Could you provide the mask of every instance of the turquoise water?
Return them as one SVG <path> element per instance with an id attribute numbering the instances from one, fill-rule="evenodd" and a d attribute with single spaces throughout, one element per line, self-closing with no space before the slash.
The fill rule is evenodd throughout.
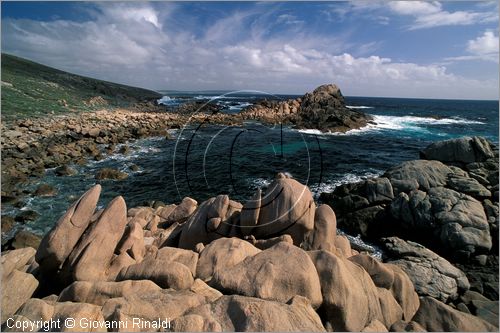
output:
<path id="1" fill-rule="evenodd" d="M 129 155 L 114 155 L 101 161 L 90 161 L 85 167 L 75 166 L 79 171 L 78 175 L 70 177 L 56 177 L 53 170 L 48 170 L 46 177 L 29 185 L 27 189 L 33 189 L 42 182 L 55 186 L 58 190 L 58 196 L 50 198 L 30 198 L 22 209 L 35 210 L 41 215 L 39 219 L 27 224 L 27 228 L 39 233 L 47 231 L 78 196 L 95 183 L 94 175 L 99 168 L 110 167 L 127 172 L 130 176 L 124 181 L 99 181 L 103 186 L 100 205 L 104 205 L 117 195 L 123 195 L 129 207 L 140 205 L 152 200 L 160 200 L 166 203 L 177 203 L 185 196 L 191 196 L 200 202 L 217 194 L 228 194 L 233 200 L 244 201 L 258 188 L 267 186 L 277 172 L 287 172 L 303 183 L 308 184 L 317 198 L 321 192 L 332 191 L 337 185 L 379 175 L 388 168 L 403 161 L 419 158 L 419 151 L 434 141 L 469 135 L 482 135 L 498 144 L 498 101 L 459 101 L 347 97 L 346 103 L 374 116 L 376 124 L 344 134 L 323 134 L 313 130 L 298 131 L 288 127 L 271 127 L 255 123 L 248 123 L 241 127 L 201 126 L 186 124 L 185 128 L 170 131 L 175 139 L 154 138 L 139 140 L 128 144 L 132 151 Z M 238 112 L 233 106 L 256 101 L 257 97 L 245 95 L 226 103 L 232 103 L 225 112 Z M 14 216 L 19 210 L 4 205 L 3 212 Z M 139 166 L 139 171 L 129 171 L 132 164 Z M 204 95 L 193 95 L 201 100 Z M 184 96 L 184 101 L 194 96 Z"/>

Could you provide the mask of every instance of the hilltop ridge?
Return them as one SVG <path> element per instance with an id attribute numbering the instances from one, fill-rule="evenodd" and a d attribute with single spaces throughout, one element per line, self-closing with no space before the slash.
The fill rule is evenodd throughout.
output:
<path id="1" fill-rule="evenodd" d="M 64 114 L 70 112 L 90 111 L 106 107 L 128 107 L 140 102 L 143 102 L 162 97 L 160 93 L 145 89 L 105 81 L 73 74 L 18 57 L 2 53 L 1 58 L 2 80 L 1 84 L 2 88 L 2 120 L 7 120 L 19 118 L 44 116 L 48 114 Z"/>

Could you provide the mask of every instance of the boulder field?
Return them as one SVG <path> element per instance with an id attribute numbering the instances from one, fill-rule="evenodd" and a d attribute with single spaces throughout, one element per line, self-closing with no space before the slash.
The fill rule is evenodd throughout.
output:
<path id="1" fill-rule="evenodd" d="M 62 323 L 51 330 L 106 331 L 361 331 L 498 331 L 498 303 L 470 289 L 468 279 L 462 271 L 437 254 L 417 243 L 393 237 L 383 239 L 389 258 L 385 262 L 351 248 L 346 236 L 337 235 L 337 216 L 327 204 L 316 206 L 308 187 L 283 174 L 279 174 L 266 191 L 259 190 L 244 204 L 233 201 L 226 195 L 219 195 L 200 203 L 188 197 L 177 204 L 128 208 L 122 196 L 115 197 L 102 209 L 96 209 L 102 186 L 93 186 L 75 202 L 44 237 L 37 249 L 29 247 L 4 252 L 1 257 L 3 287 L 1 311 L 2 331 L 30 330 L 30 322 Z M 377 191 L 368 191 L 371 201 L 380 200 Z M 67 326 L 68 318 L 74 319 L 72 327 Z"/>

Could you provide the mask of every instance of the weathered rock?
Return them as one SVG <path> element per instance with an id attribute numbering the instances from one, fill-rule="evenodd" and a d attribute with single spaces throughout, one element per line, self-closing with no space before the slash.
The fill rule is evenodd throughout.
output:
<path id="1" fill-rule="evenodd" d="M 173 320 L 181 316 L 191 309 L 206 303 L 206 299 L 202 296 L 187 290 L 176 291 L 171 289 L 165 290 L 151 291 L 143 293 L 137 293 L 123 297 L 110 299 L 103 305 L 102 310 L 104 317 L 108 320 L 115 318 L 120 314 L 131 317 L 140 318 L 147 321 L 162 320 L 166 318 Z"/>
<path id="2" fill-rule="evenodd" d="M 387 177 L 391 182 L 395 180 L 399 181 L 412 179 L 416 180 L 421 190 L 426 191 L 433 187 L 442 186 L 446 185 L 448 176 L 448 174 L 452 174 L 453 172 L 449 167 L 438 161 L 416 160 L 405 162 L 386 171 L 383 177 Z"/>
<path id="3" fill-rule="evenodd" d="M 305 297 L 295 296 L 287 304 L 250 297 L 234 295 L 228 295 L 220 298 L 216 301 L 212 303 L 203 305 L 190 311 L 188 315 L 196 315 L 200 316 L 209 322 L 215 322 L 219 323 L 223 331 L 242 331 L 255 332 L 278 331 L 293 331 L 324 332 L 325 330 L 321 323 L 320 317 L 316 313 L 308 301 Z"/>
<path id="4" fill-rule="evenodd" d="M 403 315 L 403 311 L 401 307 L 397 302 L 390 291 L 384 288 L 377 288 L 380 306 L 383 319 L 382 322 L 384 326 L 390 328 L 393 324 L 402 319 Z"/>
<path id="5" fill-rule="evenodd" d="M 197 243 L 207 244 L 221 237 L 229 236 L 233 227 L 237 223 L 234 219 L 237 212 L 241 211 L 242 205 L 230 200 L 227 196 L 220 196 L 211 198 L 203 202 L 193 214 L 189 218 L 185 224 L 180 235 L 179 244 L 179 248 L 190 249 L 194 249 Z M 222 220 L 216 230 L 208 230 L 207 225 L 209 220 L 218 217 Z"/>
<path id="6" fill-rule="evenodd" d="M 138 262 L 142 261 L 146 251 L 144 243 L 144 236 L 142 228 L 140 224 L 136 222 L 128 223 L 128 227 L 122 239 L 118 245 L 117 248 L 118 253 L 128 252 L 131 256 L 134 259 Z"/>
<path id="7" fill-rule="evenodd" d="M 474 331 L 498 331 L 498 328 L 479 318 L 454 309 L 447 305 L 431 297 L 423 297 L 420 301 L 420 307 L 412 320 L 419 324 L 428 331 L 459 331 L 463 332 Z"/>
<path id="8" fill-rule="evenodd" d="M 200 254 L 196 270 L 196 277 L 197 277 L 203 280 L 208 280 L 217 272 L 226 270 L 242 262 L 245 258 L 253 256 L 261 252 L 260 250 L 248 242 L 237 238 L 220 238 L 207 245 Z"/>
<path id="9" fill-rule="evenodd" d="M 1 322 L 3 323 L 17 311 L 33 294 L 37 288 L 39 283 L 37 279 L 33 275 L 16 270 L 18 269 L 13 269 L 8 275 L 3 273 L 2 282 L 2 292 L 1 299 L 2 297 L 1 312 Z"/>
<path id="10" fill-rule="evenodd" d="M 253 256 L 249 256 L 239 263 L 223 270 L 216 270 L 210 284 L 220 291 L 271 300 L 286 302 L 296 295 L 304 296 L 309 299 L 313 307 L 317 308 L 322 301 L 320 282 L 313 263 L 306 253 L 296 246 L 282 242 Z"/>
<path id="11" fill-rule="evenodd" d="M 335 243 L 337 251 L 341 254 L 346 257 L 350 257 L 352 255 L 352 251 L 350 243 L 346 236 L 340 235 L 336 235 L 336 239 Z"/>
<path id="12" fill-rule="evenodd" d="M 193 284 L 189 289 L 191 291 L 206 298 L 207 302 L 212 302 L 220 298 L 223 294 L 219 291 L 209 286 L 203 281 L 199 279 L 195 279 L 194 283 Z"/>
<path id="13" fill-rule="evenodd" d="M 82 303 L 88 303 L 102 306 L 108 299 L 123 297 L 137 293 L 145 293 L 151 291 L 157 291 L 162 289 L 152 281 L 144 280 L 135 281 L 133 280 L 128 280 L 126 281 L 118 282 L 90 281 L 78 281 L 74 282 L 63 290 L 60 294 L 57 300 L 59 302 L 64 302 L 68 301 Z"/>
<path id="14" fill-rule="evenodd" d="M 421 152 L 421 156 L 430 160 L 437 160 L 443 162 L 457 162 L 462 163 L 481 162 L 494 157 L 491 145 L 487 140 L 481 137 L 461 137 L 463 138 L 452 139 L 433 143 Z"/>
<path id="15" fill-rule="evenodd" d="M 419 324 L 413 321 L 408 322 L 401 320 L 392 325 L 390 328 L 391 333 L 392 332 L 426 332 L 426 330 Z"/>
<path id="16" fill-rule="evenodd" d="M 484 198 L 491 197 L 491 192 L 485 187 L 479 183 L 476 179 L 467 177 L 457 176 L 454 175 L 449 177 L 447 183 L 447 187 L 459 192 L 467 194 L 475 198 Z"/>
<path id="17" fill-rule="evenodd" d="M 334 212 L 329 205 L 322 204 L 316 210 L 314 220 L 314 229 L 306 236 L 306 240 L 300 245 L 306 250 L 323 250 L 332 251 L 335 249 L 336 227 L 336 217 Z"/>
<path id="18" fill-rule="evenodd" d="M 484 210 L 480 202 L 470 196 L 442 187 L 434 187 L 426 193 L 418 190 L 410 192 L 409 196 L 404 193 L 400 194 L 399 198 L 393 201 L 391 205 L 391 215 L 400 221 L 402 228 L 415 233 L 425 234 L 427 238 L 432 237 L 446 251 L 461 251 L 470 254 L 491 250 L 492 243 L 488 224 Z"/>
<path id="19" fill-rule="evenodd" d="M 8 275 L 14 270 L 23 270 L 23 267 L 30 264 L 33 260 L 36 250 L 30 247 L 25 247 L 27 248 L 22 248 L 14 250 L 8 251 L 4 251 L 1 257 L 2 277 L 4 278 Z"/>
<path id="20" fill-rule="evenodd" d="M 365 269 L 365 270 L 370 276 L 372 280 L 376 286 L 381 288 L 390 289 L 394 281 L 394 273 L 391 269 L 386 267 L 385 265 L 374 258 L 368 255 L 364 254 L 360 254 L 349 257 L 349 260 L 353 262 L 358 264 Z"/>
<path id="21" fill-rule="evenodd" d="M 259 213 L 259 220 L 258 225 L 250 232 L 257 238 L 269 238 L 282 235 L 286 233 L 290 235 L 294 241 L 294 245 L 300 245 L 304 239 L 305 235 L 314 228 L 314 221 L 315 205 L 310 190 L 305 186 L 293 179 L 287 178 L 283 175 L 279 174 L 277 179 L 271 184 L 261 200 L 261 207 Z"/>
<path id="22" fill-rule="evenodd" d="M 411 320 L 411 319 L 418 309 L 420 304 L 418 295 L 415 291 L 414 287 L 411 281 L 407 275 L 402 269 L 395 265 L 391 264 L 384 265 L 394 271 L 394 281 L 391 287 L 391 291 L 394 297 L 403 310 L 403 320 L 407 321 Z"/>
<path id="23" fill-rule="evenodd" d="M 188 250 L 180 249 L 172 247 L 164 247 L 159 249 L 156 255 L 156 259 L 167 262 L 175 262 L 180 263 L 184 265 L 189 269 L 193 276 L 196 276 L 197 265 L 198 261 L 198 253 Z"/>
<path id="24" fill-rule="evenodd" d="M 73 331 L 78 332 L 89 331 L 88 322 L 105 322 L 101 312 L 101 308 L 102 307 L 90 304 L 82 303 L 62 302 L 64 303 L 56 303 L 54 307 L 54 314 L 52 320 L 61 322 L 61 331 Z M 107 332 L 106 326 L 102 327 L 98 325 L 98 327 L 92 329 L 91 331 L 100 332 Z M 73 319 L 75 321 L 65 321 L 69 318 Z M 72 323 L 72 326 L 67 325 L 67 323 Z"/>
<path id="25" fill-rule="evenodd" d="M 261 250 L 264 250 L 269 248 L 275 245 L 280 242 L 285 242 L 291 244 L 293 244 L 293 240 L 290 235 L 286 234 L 280 236 L 267 239 L 261 239 L 257 240 L 254 236 L 249 236 L 244 239 L 251 243 L 256 247 Z"/>
<path id="26" fill-rule="evenodd" d="M 25 247 L 38 248 L 39 245 L 41 241 L 42 237 L 31 232 L 26 230 L 19 230 L 15 235 L 7 244 L 7 248 L 8 247 L 15 249 L 19 249 Z"/>
<path id="27" fill-rule="evenodd" d="M 323 300 L 322 308 L 325 312 L 325 319 L 328 325 L 330 325 L 334 331 L 360 331 L 374 319 L 383 320 L 377 290 L 370 277 L 363 268 L 346 259 L 326 251 L 310 251 L 308 253 L 312 260 L 320 277 Z"/>
<path id="28" fill-rule="evenodd" d="M 86 229 L 94 212 L 101 190 L 101 185 L 95 185 L 78 199 L 66 212 L 58 221 L 54 227 L 43 238 L 36 254 L 36 260 L 40 265 L 41 269 L 46 272 L 53 272 L 59 268 L 68 257 L 71 252 Z"/>
<path id="29" fill-rule="evenodd" d="M 419 244 L 409 241 L 407 242 L 396 237 L 392 237 L 382 239 L 382 243 L 386 251 L 386 255 L 393 259 L 389 262 L 398 266 L 404 270 L 412 281 L 418 294 L 422 296 L 430 296 L 435 298 L 444 302 L 450 299 L 455 299 L 459 292 L 467 290 L 470 286 L 467 278 L 463 272 L 449 263 L 446 259 L 443 258 Z"/>
<path id="30" fill-rule="evenodd" d="M 240 224 L 241 230 L 243 235 L 249 235 L 253 229 L 258 223 L 261 204 L 261 200 L 262 192 L 260 188 L 259 188 L 250 199 L 243 206 L 240 216 Z"/>
<path id="31" fill-rule="evenodd" d="M 132 280 L 150 280 L 163 288 L 172 288 L 178 290 L 190 288 L 194 281 L 190 269 L 184 265 L 177 262 L 170 262 L 166 263 L 162 260 L 146 258 L 141 263 L 128 266 L 122 269 L 122 270 L 117 277 L 117 281 Z"/>
<path id="32" fill-rule="evenodd" d="M 176 222 L 181 223 L 185 221 L 193 214 L 197 207 L 197 201 L 189 197 L 185 197 L 178 206 L 176 206 L 172 212 L 168 215 L 167 220 L 168 223 L 172 223 Z"/>
<path id="33" fill-rule="evenodd" d="M 127 221 L 126 216 L 127 212 L 125 200 L 120 196 L 113 199 L 104 210 L 97 221 L 91 224 L 90 228 L 83 236 L 76 247 L 71 253 L 63 268 L 66 273 L 69 273 L 74 281 L 87 281 L 108 280 L 107 270 L 110 266 L 115 249 L 124 232 Z"/>
<path id="34" fill-rule="evenodd" d="M 385 325 L 376 319 L 371 322 L 364 328 L 360 331 L 363 332 L 388 332 L 387 328 L 384 326 Z"/>
<path id="35" fill-rule="evenodd" d="M 311 93 L 305 94 L 300 105 L 296 118 L 296 123 L 299 128 L 310 128 L 317 129 L 324 131 L 344 132 L 348 130 L 362 127 L 367 125 L 373 118 L 359 111 L 346 108 L 343 96 L 338 87 L 332 83 L 327 85 L 323 85 L 317 88 Z"/>
<path id="36" fill-rule="evenodd" d="M 222 332 L 222 328 L 220 324 L 216 320 L 212 319 L 208 319 L 196 314 L 190 314 L 188 315 L 182 316 L 176 319 L 171 322 L 171 331 L 176 332 Z"/>

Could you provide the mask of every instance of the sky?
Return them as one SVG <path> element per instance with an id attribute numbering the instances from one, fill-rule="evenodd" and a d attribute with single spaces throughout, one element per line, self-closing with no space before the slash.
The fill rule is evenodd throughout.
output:
<path id="1" fill-rule="evenodd" d="M 1 38 L 2 51 L 77 74 L 157 90 L 257 90 L 270 93 L 302 94 L 324 83 L 336 83 L 346 96 L 358 96 L 470 99 L 499 99 L 499 76 L 498 1 L 473 1 L 447 2 L 427 1 L 281 2 L 4 2 L 2 6 Z"/>

